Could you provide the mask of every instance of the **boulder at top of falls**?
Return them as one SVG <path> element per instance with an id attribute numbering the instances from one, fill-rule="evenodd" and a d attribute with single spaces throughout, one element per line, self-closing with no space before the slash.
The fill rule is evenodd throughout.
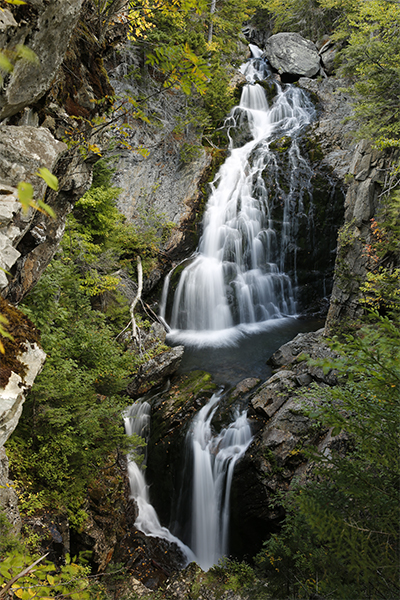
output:
<path id="1" fill-rule="evenodd" d="M 281 75 L 285 74 L 293 76 L 298 76 L 311 77 L 317 74 L 320 68 L 320 58 L 316 47 L 313 42 L 304 38 L 300 35 L 296 33 L 279 33 L 270 37 L 266 44 L 265 51 L 265 55 L 272 67 L 278 71 Z"/>

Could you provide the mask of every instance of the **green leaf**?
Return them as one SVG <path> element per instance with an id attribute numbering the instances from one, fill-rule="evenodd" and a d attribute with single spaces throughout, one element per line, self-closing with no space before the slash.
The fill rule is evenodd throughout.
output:
<path id="1" fill-rule="evenodd" d="M 55 218 L 56 216 L 56 214 L 52 208 L 42 200 L 38 200 L 37 204 L 42 210 L 42 211 L 47 213 L 50 217 Z"/>
<path id="2" fill-rule="evenodd" d="M 12 64 L 5 55 L 1 52 L 0 53 L 0 68 L 1 70 L 6 72 L 10 72 L 13 70 L 13 66 Z"/>
<path id="3" fill-rule="evenodd" d="M 31 184 L 26 182 L 20 182 L 17 187 L 18 191 L 18 196 L 21 203 L 25 212 L 27 212 L 31 203 L 33 200 L 33 188 Z"/>
<path id="4" fill-rule="evenodd" d="M 48 168 L 42 167 L 44 168 L 40 168 L 37 174 L 39 176 L 43 179 L 50 188 L 56 191 L 58 190 L 58 181 L 57 177 L 50 172 Z"/>
<path id="5" fill-rule="evenodd" d="M 335 426 L 332 431 L 332 436 L 334 437 L 338 435 L 339 435 L 342 430 L 343 429 L 339 426 Z"/>

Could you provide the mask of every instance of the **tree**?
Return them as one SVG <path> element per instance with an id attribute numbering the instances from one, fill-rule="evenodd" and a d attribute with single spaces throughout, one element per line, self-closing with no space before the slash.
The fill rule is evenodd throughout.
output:
<path id="1" fill-rule="evenodd" d="M 375 314 L 375 324 L 362 327 L 356 336 L 347 338 L 344 343 L 335 341 L 332 347 L 341 355 L 337 360 L 325 362 L 324 367 L 337 369 L 340 385 L 330 388 L 314 388 L 309 397 L 314 403 L 314 408 L 305 410 L 307 414 L 318 421 L 323 428 L 332 428 L 333 437 L 345 432 L 327 452 L 310 451 L 309 458 L 316 462 L 313 480 L 298 488 L 293 488 L 286 502 L 288 514 L 281 533 L 272 536 L 264 545 L 264 549 L 257 557 L 258 564 L 272 580 L 273 590 L 280 595 L 279 588 L 284 583 L 285 595 L 290 591 L 298 598 L 310 598 L 314 593 L 336 598 L 394 599 L 398 597 L 399 509 L 400 462 L 399 457 L 400 389 L 400 334 L 398 323 Z"/>

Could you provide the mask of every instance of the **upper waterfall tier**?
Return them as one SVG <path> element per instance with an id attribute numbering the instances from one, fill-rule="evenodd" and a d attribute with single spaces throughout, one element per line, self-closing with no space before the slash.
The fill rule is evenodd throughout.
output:
<path id="1" fill-rule="evenodd" d="M 270 108 L 261 82 L 269 76 L 266 63 L 260 57 L 249 60 L 241 69 L 248 82 L 243 89 L 239 106 L 235 107 L 227 121 L 231 143 L 229 156 L 220 169 L 212 185 L 212 191 L 204 217 L 203 232 L 196 255 L 182 272 L 176 289 L 169 321 L 172 330 L 204 332 L 220 332 L 244 324 L 254 324 L 297 313 L 294 289 L 296 275 L 295 258 L 292 262 L 290 277 L 285 271 L 288 251 L 293 255 L 297 215 L 302 212 L 302 194 L 310 185 L 311 171 L 299 152 L 297 138 L 312 121 L 315 111 L 304 92 L 295 86 L 288 86 L 283 90 L 276 82 L 277 94 Z M 270 148 L 272 141 L 283 138 L 291 139 L 289 155 L 290 167 L 286 182 L 282 182 L 276 155 Z M 244 131 L 245 143 L 236 148 L 234 142 L 239 130 Z M 272 216 L 272 210 L 278 204 L 279 220 Z"/>

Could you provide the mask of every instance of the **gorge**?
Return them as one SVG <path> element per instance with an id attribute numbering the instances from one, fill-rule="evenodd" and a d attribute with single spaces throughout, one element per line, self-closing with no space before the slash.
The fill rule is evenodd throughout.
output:
<path id="1" fill-rule="evenodd" d="M 324 401 L 346 378 L 330 367 L 338 358 L 325 337 L 359 329 L 368 296 L 387 268 L 395 279 L 400 257 L 386 224 L 398 222 L 393 211 L 382 226 L 382 207 L 398 184 L 392 170 L 397 148 L 354 139 L 349 81 L 336 75 L 333 57 L 342 47 L 328 36 L 313 37 L 315 44 L 297 33 L 271 33 L 267 25 L 246 24 L 251 57 L 243 38 L 228 39 L 224 8 L 218 5 L 215 29 L 208 28 L 210 15 L 191 5 L 145 17 L 133 36 L 131 3 L 71 0 L 67 11 L 58 0 L 35 0 L 24 6 L 0 1 L 0 56 L 12 57 L 0 91 L 0 243 L 1 335 L 7 353 L 0 355 L 0 428 L 2 445 L 17 427 L 6 446 L 11 467 L 1 447 L 0 504 L 16 535 L 20 532 L 62 572 L 69 555 L 88 561 L 92 575 L 105 582 L 116 564 L 123 576 L 104 584 L 104 597 L 153 597 L 149 590 L 175 598 L 273 598 L 260 574 L 258 592 L 240 591 L 241 577 L 267 556 L 269 583 L 280 576 L 263 545 L 285 529 L 286 501 L 300 485 L 313 487 L 312 452 L 341 457 L 350 448 L 346 432 L 320 417 Z M 21 207 L 20 181 L 34 186 L 33 195 L 55 211 L 55 219 L 31 207 L 27 214 Z M 18 42 L 43 57 L 29 69 L 29 58 L 12 53 Z M 58 178 L 58 189 L 47 187 L 40 175 L 44 166 Z M 374 263 L 378 233 L 387 241 L 387 252 Z M 391 320 L 396 291 L 378 309 Z M 143 293 L 135 270 L 140 255 L 144 271 Z M 239 32 L 243 19 L 239 10 L 232 20 Z M 47 359 L 39 348 L 39 335 L 29 318 L 39 330 Z M 136 334 L 130 327 L 135 301 Z M 310 583 L 309 598 L 319 588 Z M 212 38 L 203 46 L 205 29 Z M 9 555 L 0 543 L 0 557 Z M 7 326 L 14 340 L 4 337 Z M 137 436 L 146 440 L 145 451 Z"/>

